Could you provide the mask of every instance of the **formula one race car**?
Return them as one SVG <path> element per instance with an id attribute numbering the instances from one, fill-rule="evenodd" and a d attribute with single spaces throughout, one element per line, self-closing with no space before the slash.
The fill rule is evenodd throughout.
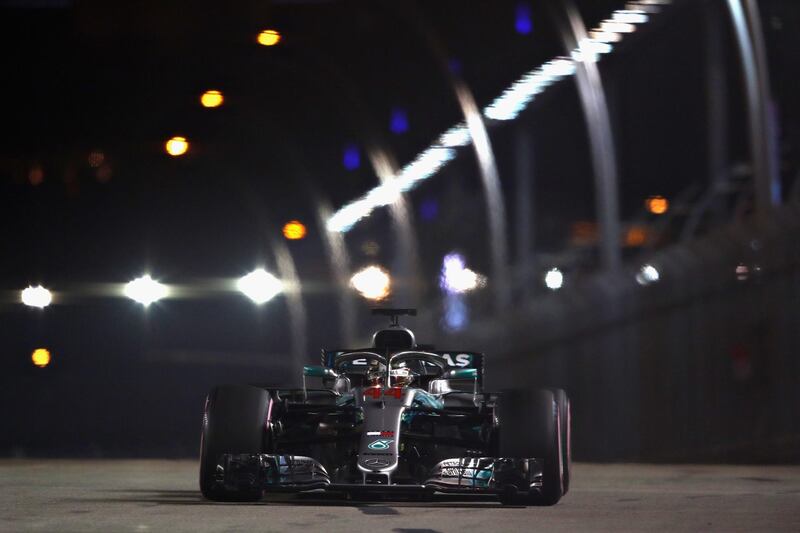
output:
<path id="1" fill-rule="evenodd" d="M 302 389 L 291 389 L 244 385 L 226 385 L 213 388 L 206 399 L 201 438 L 200 487 L 205 498 L 221 501 L 251 501 L 260 499 L 266 492 L 336 491 L 358 496 L 429 497 L 435 493 L 497 495 L 502 503 L 528 505 L 553 505 L 570 489 L 570 405 L 564 390 L 517 390 L 500 393 L 483 392 L 483 354 L 463 351 L 439 351 L 416 343 L 413 333 L 397 323 L 399 315 L 417 313 L 408 309 L 378 310 L 373 312 L 391 317 L 391 326 L 375 333 L 371 348 L 352 350 L 323 350 L 321 366 L 304 366 Z M 311 380 L 319 382 L 315 387 L 308 386 Z"/>

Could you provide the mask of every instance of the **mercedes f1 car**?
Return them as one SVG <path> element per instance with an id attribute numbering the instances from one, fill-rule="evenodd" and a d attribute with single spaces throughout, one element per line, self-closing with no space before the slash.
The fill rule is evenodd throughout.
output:
<path id="1" fill-rule="evenodd" d="M 397 323 L 400 314 L 415 314 L 414 309 L 375 310 L 392 318 L 390 327 L 376 331 L 371 348 L 323 351 L 321 365 L 304 367 L 302 388 L 276 388 L 246 385 L 221 385 L 209 391 L 202 422 L 200 470 L 200 490 L 206 498 L 219 501 L 252 501 L 274 492 L 331 491 L 382 497 L 427 497 L 436 493 L 496 495 L 503 504 L 554 505 L 568 491 L 570 480 L 570 405 L 564 390 L 515 390 L 497 393 L 483 391 L 483 354 L 463 351 L 441 351 L 417 344 L 413 333 Z"/>

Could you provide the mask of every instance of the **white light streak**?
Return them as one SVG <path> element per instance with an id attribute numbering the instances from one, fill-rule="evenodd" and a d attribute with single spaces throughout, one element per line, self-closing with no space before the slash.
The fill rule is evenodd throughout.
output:
<path id="1" fill-rule="evenodd" d="M 283 283 L 273 275 L 263 269 L 257 269 L 238 280 L 237 285 L 238 290 L 244 294 L 256 304 L 264 304 L 283 291 Z"/>
<path id="2" fill-rule="evenodd" d="M 613 13 L 612 20 L 623 23 L 636 24 L 640 24 L 648 22 L 648 16 L 643 10 L 618 10 Z"/>
<path id="3" fill-rule="evenodd" d="M 149 275 L 145 275 L 130 282 L 125 286 L 124 291 L 125 295 L 146 307 L 155 302 L 167 296 L 169 291 L 166 286 L 154 280 Z"/>
<path id="4" fill-rule="evenodd" d="M 352 276 L 351 281 L 351 285 L 364 297 L 371 300 L 381 300 L 385 298 L 390 294 L 391 288 L 391 279 L 388 273 L 378 266 L 373 265 L 363 269 Z"/>
<path id="5" fill-rule="evenodd" d="M 601 31 L 623 34 L 632 33 L 636 31 L 636 26 L 632 24 L 628 23 L 620 22 L 612 20 L 606 20 L 601 23 L 600 27 Z"/>
<path id="6" fill-rule="evenodd" d="M 606 43 L 612 43 L 619 42 L 622 38 L 621 34 L 616 33 L 603 31 L 599 29 L 594 29 L 589 32 L 589 37 L 592 41 Z"/>
<path id="7" fill-rule="evenodd" d="M 35 287 L 30 286 L 21 291 L 21 300 L 24 305 L 32 307 L 44 308 L 51 304 L 52 300 L 52 293 L 47 289 L 39 285 Z"/>
<path id="8" fill-rule="evenodd" d="M 329 218 L 326 224 L 328 231 L 341 232 L 343 233 L 348 231 L 360 220 L 368 216 L 372 213 L 372 208 L 365 199 L 360 199 L 346 205 Z"/>
<path id="9" fill-rule="evenodd" d="M 621 41 L 624 36 L 637 30 L 637 24 L 645 24 L 662 6 L 670 4 L 670 0 L 641 0 L 627 3 L 626 8 L 612 12 L 611 18 L 603 21 L 599 27 L 591 30 L 589 39 L 584 39 L 569 57 L 558 57 L 527 73 L 508 87 L 482 111 L 486 118 L 499 121 L 513 120 L 530 105 L 537 95 L 551 85 L 575 73 L 577 63 L 596 62 L 601 55 L 612 52 L 614 43 Z M 343 206 L 326 221 L 328 231 L 345 233 L 362 219 L 368 217 L 374 209 L 395 203 L 402 197 L 401 193 L 410 191 L 419 183 L 435 175 L 444 165 L 455 157 L 455 148 L 467 146 L 472 142 L 469 130 L 464 123 L 460 123 L 443 132 L 434 143 L 422 152 L 410 163 L 400 170 L 393 179 L 386 180 L 358 199 Z"/>
<path id="10" fill-rule="evenodd" d="M 456 147 L 467 146 L 471 141 L 471 137 L 468 129 L 464 123 L 457 124 L 459 125 L 454 126 L 449 129 L 439 137 L 437 144 L 443 147 L 455 148 Z"/>

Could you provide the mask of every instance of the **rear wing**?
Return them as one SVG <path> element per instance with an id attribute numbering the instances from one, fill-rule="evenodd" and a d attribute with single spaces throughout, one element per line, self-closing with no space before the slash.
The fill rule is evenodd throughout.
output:
<path id="1" fill-rule="evenodd" d="M 430 350 L 430 352 L 442 357 L 443 361 L 450 367 L 454 369 L 476 369 L 478 372 L 478 379 L 479 385 L 483 385 L 484 365 L 484 354 L 477 352 L 453 350 L 441 351 L 443 350 Z M 366 349 L 351 350 L 322 350 L 322 366 L 329 368 L 333 368 L 337 358 L 350 353 L 368 351 L 374 351 L 374 348 L 364 348 Z M 350 363 L 354 368 L 363 365 L 365 372 L 368 364 L 366 359 L 357 359 Z"/>

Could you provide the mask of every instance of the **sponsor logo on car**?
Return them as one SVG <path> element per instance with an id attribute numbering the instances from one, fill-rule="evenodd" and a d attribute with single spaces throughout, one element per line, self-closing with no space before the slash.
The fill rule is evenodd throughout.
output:
<path id="1" fill-rule="evenodd" d="M 391 444 L 395 439 L 379 439 L 371 442 L 367 447 L 372 450 L 385 450 L 389 449 Z"/>
<path id="2" fill-rule="evenodd" d="M 472 365 L 472 355 L 467 353 L 457 353 L 455 354 L 445 353 L 440 354 L 447 364 L 448 366 L 465 367 Z M 366 358 L 358 358 L 360 359 L 355 359 L 349 362 L 352 366 L 368 366 L 369 362 Z"/>
<path id="3" fill-rule="evenodd" d="M 365 466 L 376 467 L 384 467 L 389 466 L 390 462 L 388 460 L 375 458 L 365 459 L 364 464 Z"/>

